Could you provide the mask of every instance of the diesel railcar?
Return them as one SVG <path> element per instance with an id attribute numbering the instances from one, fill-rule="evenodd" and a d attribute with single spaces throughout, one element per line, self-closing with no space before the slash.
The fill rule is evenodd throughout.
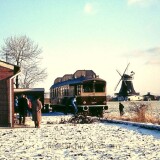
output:
<path id="1" fill-rule="evenodd" d="M 70 110 L 68 109 L 72 107 L 67 107 L 69 102 L 72 97 L 76 97 L 78 112 L 84 112 L 88 114 L 89 115 L 99 116 L 103 116 L 103 112 L 108 109 L 107 103 L 106 92 L 106 81 L 100 78 L 96 75 L 94 71 L 90 70 L 78 70 L 73 74 L 67 74 L 62 77 L 59 77 L 55 79 L 54 83 L 50 88 L 50 98 L 52 107 L 57 111 L 68 112 L 69 114 Z"/>

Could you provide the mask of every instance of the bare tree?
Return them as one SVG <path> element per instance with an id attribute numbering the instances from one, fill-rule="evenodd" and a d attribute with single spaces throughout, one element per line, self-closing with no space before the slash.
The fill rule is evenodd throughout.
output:
<path id="1" fill-rule="evenodd" d="M 27 88 L 32 86 L 36 83 L 44 80 L 46 77 L 47 76 L 46 69 L 40 69 L 39 65 L 40 61 L 41 60 L 40 55 L 42 52 L 43 51 L 39 48 L 38 44 L 36 44 L 26 36 L 22 36 L 16 37 L 17 36 L 12 37 L 12 36 L 4 40 L 4 46 L 2 46 L 1 51 L 1 57 L 7 61 L 5 62 L 8 62 L 16 65 L 20 67 L 22 72 L 21 76 L 17 76 L 16 79 L 16 83 L 15 81 L 16 88 L 19 88 L 19 85 L 21 86 L 20 87 Z"/>
<path id="2" fill-rule="evenodd" d="M 26 88 L 33 87 L 36 83 L 44 80 L 45 78 L 46 77 L 47 77 L 46 69 L 40 69 L 38 65 L 36 65 L 33 63 L 27 66 L 24 66 L 23 70 L 22 71 L 23 75 L 22 73 L 22 78 L 20 80 L 20 85 L 22 88 Z"/>

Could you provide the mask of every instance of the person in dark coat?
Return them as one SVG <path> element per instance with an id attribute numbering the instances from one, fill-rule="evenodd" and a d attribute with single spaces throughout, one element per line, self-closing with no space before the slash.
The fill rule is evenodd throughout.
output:
<path id="1" fill-rule="evenodd" d="M 19 124 L 23 123 L 24 126 L 25 124 L 25 119 L 27 115 L 28 103 L 25 95 L 22 95 L 20 99 L 19 100 Z M 22 120 L 23 117 L 23 122 Z"/>
<path id="2" fill-rule="evenodd" d="M 36 128 L 40 128 L 41 118 L 42 120 L 41 115 L 41 110 L 43 106 L 42 105 L 42 101 L 41 103 L 40 98 L 38 95 L 35 100 L 32 104 L 32 120 L 34 121 L 35 127 Z"/>
<path id="3" fill-rule="evenodd" d="M 119 109 L 120 115 L 121 117 L 124 113 L 124 105 L 121 103 L 119 103 Z"/>

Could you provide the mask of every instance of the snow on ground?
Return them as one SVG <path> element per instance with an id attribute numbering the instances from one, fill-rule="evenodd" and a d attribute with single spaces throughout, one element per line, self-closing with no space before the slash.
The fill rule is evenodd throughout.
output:
<path id="1" fill-rule="evenodd" d="M 34 125 L 29 116 L 27 119 L 27 125 L 30 127 L 16 128 L 12 129 L 6 128 L 0 128 L 0 160 L 12 160 L 10 159 L 17 160 L 21 159 L 26 160 L 34 160 L 43 159 L 50 160 L 48 159 L 57 160 L 100 160 L 98 159 L 107 160 L 111 159 L 118 160 L 160 160 L 160 131 L 143 129 L 135 126 L 119 124 L 103 123 L 97 122 L 90 124 L 58 124 L 61 119 L 67 119 L 71 117 L 70 115 L 58 115 L 53 114 L 49 115 L 43 115 L 42 120 L 41 128 L 34 128 Z"/>

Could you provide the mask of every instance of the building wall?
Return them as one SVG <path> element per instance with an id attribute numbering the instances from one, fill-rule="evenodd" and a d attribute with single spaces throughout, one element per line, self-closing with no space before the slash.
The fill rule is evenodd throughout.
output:
<path id="1" fill-rule="evenodd" d="M 10 95 L 11 95 L 13 95 L 13 90 L 13 89 L 10 90 L 10 81 L 10 77 L 13 76 L 13 70 L 11 70 L 7 68 L 0 66 L 0 126 L 3 127 L 3 126 L 5 127 L 9 127 L 11 126 L 10 119 L 10 115 L 11 113 L 13 117 L 14 106 L 13 97 L 13 96 L 10 99 Z M 10 103 L 12 103 L 12 112 L 10 112 Z M 11 87 L 13 87 L 13 85 L 11 82 Z M 10 94 L 10 92 L 11 90 L 12 93 Z M 12 121 L 13 123 L 13 119 L 12 117 Z"/>

